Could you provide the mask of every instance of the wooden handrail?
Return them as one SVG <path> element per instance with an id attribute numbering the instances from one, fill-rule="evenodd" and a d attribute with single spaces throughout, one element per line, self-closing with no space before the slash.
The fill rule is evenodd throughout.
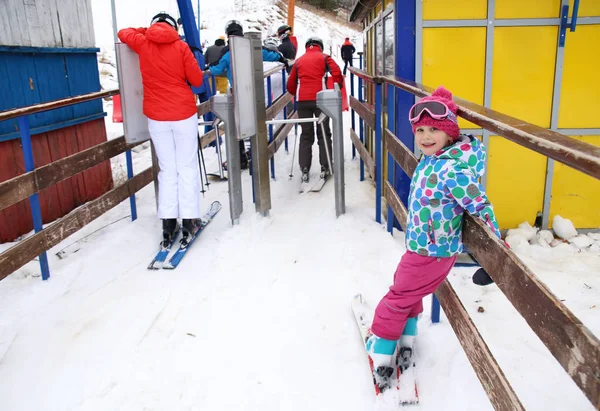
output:
<path id="1" fill-rule="evenodd" d="M 378 82 L 382 82 L 378 78 L 369 74 L 365 71 L 355 67 L 350 66 L 348 69 L 350 72 L 362 79 L 369 82 L 373 83 Z"/>
<path id="2" fill-rule="evenodd" d="M 70 177 L 71 177 L 126 151 L 142 143 L 127 144 L 123 136 L 102 143 L 35 169 L 34 170 L 0 183 L 0 210 L 1 210 Z"/>
<path id="3" fill-rule="evenodd" d="M 368 171 L 372 178 L 375 178 L 375 169 L 376 165 L 374 160 L 352 128 L 350 130 L 350 137 L 353 144 L 356 148 Z"/>
<path id="4" fill-rule="evenodd" d="M 515 254 L 511 252 L 481 220 L 465 213 L 463 232 L 463 242 L 535 333 L 596 408 L 600 406 L 600 341 L 518 258 Z M 386 128 L 385 137 L 386 146 L 394 158 L 409 176 L 413 174 L 418 162 L 413 153 L 394 135 Z M 402 214 L 396 218 L 402 223 Z"/>
<path id="5" fill-rule="evenodd" d="M 269 154 L 269 158 L 273 157 L 280 147 L 295 124 L 291 123 L 286 123 L 288 124 L 283 124 L 275 131 L 274 135 L 273 140 L 268 146 Z M 297 111 L 293 111 L 288 117 L 288 119 L 297 119 L 298 115 Z"/>
<path id="6" fill-rule="evenodd" d="M 120 93 L 118 89 L 112 89 L 114 90 L 101 91 L 78 96 L 61 99 L 39 104 L 0 112 L 0 121 L 3 121 L 22 116 L 38 113 L 44 111 L 60 108 L 80 103 L 90 101 L 115 95 Z"/>
<path id="7" fill-rule="evenodd" d="M 465 100 L 458 98 L 453 98 L 459 107 L 458 115 L 492 132 L 530 149 L 569 166 L 593 177 L 600 180 L 600 148 L 564 135 L 526 122 Z M 396 77 L 384 76 L 381 80 L 420 97 L 430 95 L 433 90 L 418 83 Z"/>
<path id="8" fill-rule="evenodd" d="M 91 201 L 72 211 L 46 228 L 22 241 L 0 254 L 0 281 L 4 278 L 30 261 L 43 252 L 48 250 L 104 213 L 119 204 L 148 184 L 153 180 L 152 168 L 150 167 L 96 199 Z"/>
<path id="9" fill-rule="evenodd" d="M 375 130 L 375 111 L 370 108 L 367 104 L 359 102 L 355 97 L 351 96 L 350 95 L 349 100 L 350 109 L 351 108 L 356 111 L 360 117 L 364 120 L 371 129 Z"/>

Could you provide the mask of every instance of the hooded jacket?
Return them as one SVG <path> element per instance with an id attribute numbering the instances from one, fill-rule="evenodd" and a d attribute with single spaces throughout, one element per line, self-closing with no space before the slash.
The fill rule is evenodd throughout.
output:
<path id="1" fill-rule="evenodd" d="M 318 92 L 325 89 L 324 77 L 329 72 L 333 79 L 334 83 L 338 83 L 343 89 L 343 79 L 341 71 L 336 62 L 328 55 L 324 54 L 318 46 L 311 46 L 306 49 L 306 53 L 296 60 L 289 75 L 287 86 L 287 91 L 291 94 L 297 97 L 297 101 L 316 101 L 316 96 Z"/>
<path id="2" fill-rule="evenodd" d="M 351 60 L 355 51 L 355 48 L 352 43 L 348 40 L 346 40 L 341 47 L 341 56 L 343 60 Z"/>
<path id="3" fill-rule="evenodd" d="M 219 60 L 222 54 L 222 51 L 225 46 L 225 41 L 222 39 L 217 39 L 213 45 L 208 47 L 205 54 L 206 62 L 209 65 L 218 63 Z"/>
<path id="4" fill-rule="evenodd" d="M 176 30 L 166 23 L 156 23 L 148 28 L 127 28 L 119 31 L 118 36 L 121 41 L 126 44 L 139 55 L 141 73 L 144 92 L 143 113 L 150 119 L 160 121 L 176 121 L 186 119 L 197 113 L 196 99 L 188 83 L 198 88 L 203 82 L 203 74 L 187 44 L 181 41 Z"/>
<path id="5" fill-rule="evenodd" d="M 431 156 L 423 156 L 415 171 L 411 182 L 409 200 L 409 211 L 406 234 L 406 249 L 425 256 L 440 257 L 450 257 L 463 251 L 462 234 L 463 212 L 467 211 L 471 214 L 480 218 L 500 237 L 498 226 L 492 206 L 479 183 L 479 179 L 483 175 L 486 154 L 483 145 L 473 136 L 460 135 L 456 143 L 439 151 Z"/>

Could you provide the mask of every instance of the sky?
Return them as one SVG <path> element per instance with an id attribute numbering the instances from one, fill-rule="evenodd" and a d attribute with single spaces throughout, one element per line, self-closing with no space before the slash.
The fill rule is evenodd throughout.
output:
<path id="1" fill-rule="evenodd" d="M 352 297 L 359 292 L 374 307 L 390 286 L 395 268 L 405 250 L 403 232 L 395 231 L 392 237 L 375 219 L 373 183 L 359 180 L 359 163 L 352 155 L 348 131 L 351 114 L 344 113 L 346 214 L 336 219 L 333 182 L 329 182 L 320 193 L 298 194 L 300 174 L 297 165 L 297 134 L 289 133 L 289 153 L 282 148 L 275 155 L 276 179 L 270 181 L 272 205 L 268 218 L 255 213 L 252 202 L 251 181 L 247 171 L 242 176 L 244 211 L 237 226 L 230 225 L 227 183 L 212 180 L 201 200 L 203 210 L 213 201 L 220 201 L 224 207 L 203 233 L 175 271 L 145 269 L 157 250 L 162 225 L 157 217 L 153 184 L 137 193 L 138 219 L 132 223 L 127 200 L 48 251 L 52 278 L 43 283 L 35 260 L 0 282 L 0 396 L 3 410 L 242 410 L 279 411 L 332 410 L 359 411 L 380 409 L 375 400 L 367 359 L 350 307 Z M 592 406 L 495 285 L 479 288 L 470 281 L 475 268 L 454 268 L 448 278 L 527 410 L 593 410 Z M 427 297 L 416 343 L 417 375 L 421 402 L 409 410 L 489 410 L 493 409 L 443 312 L 440 323 L 432 325 Z M 591 331 L 599 335 L 600 253 L 568 245 L 550 248 L 524 241 L 512 249 Z M 258 19 L 276 26 L 269 3 L 257 1 L 244 3 L 245 11 L 236 11 L 240 4 L 222 2 L 206 5 L 207 37 L 219 35 L 228 19 Z M 158 9 L 174 12 L 174 2 L 116 0 L 119 26 L 145 25 Z M 347 29 L 297 9 L 296 33 L 300 39 L 318 33 L 336 32 L 341 44 Z M 109 1 L 93 1 L 97 45 L 111 48 Z M 152 164 L 147 144 L 133 151 L 134 169 L 137 174 Z M 112 102 L 105 102 L 107 131 L 111 139 L 122 134 L 122 125 L 111 123 Z M 208 172 L 218 171 L 218 160 L 213 148 L 203 150 Z M 111 161 L 116 180 L 123 179 L 125 159 L 123 154 Z M 318 149 L 314 145 L 312 179 L 318 177 Z M 1 251 L 15 244 L 2 244 Z"/>

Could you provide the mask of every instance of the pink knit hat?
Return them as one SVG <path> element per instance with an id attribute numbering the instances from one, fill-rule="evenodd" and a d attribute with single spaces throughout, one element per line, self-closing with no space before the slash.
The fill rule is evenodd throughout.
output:
<path id="1" fill-rule="evenodd" d="M 457 115 L 458 106 L 452 101 L 452 93 L 442 86 L 440 86 L 431 94 L 433 95 L 422 98 L 419 102 L 433 101 L 438 101 L 446 105 L 451 112 L 447 118 L 440 120 L 433 119 L 427 112 L 422 113 L 421 116 L 417 122 L 412 124 L 413 134 L 418 126 L 431 126 L 443 131 L 453 139 L 457 139 L 460 133 L 460 129 L 457 122 Z"/>

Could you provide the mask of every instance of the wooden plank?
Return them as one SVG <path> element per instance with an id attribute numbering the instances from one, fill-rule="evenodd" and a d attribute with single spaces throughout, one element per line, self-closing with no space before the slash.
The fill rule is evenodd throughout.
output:
<path id="1" fill-rule="evenodd" d="M 32 172 L 26 173 L 11 179 L 0 184 L 0 209 L 3 209 L 10 205 L 22 200 L 39 191 L 49 187 L 58 182 L 82 172 L 93 166 L 124 152 L 141 143 L 130 145 L 126 144 L 124 137 L 119 137 L 62 159 L 38 168 Z"/>
<path id="2" fill-rule="evenodd" d="M 210 100 L 208 100 L 198 105 L 197 104 L 198 110 L 198 116 L 203 116 L 203 115 L 208 113 L 211 112 Z"/>
<path id="3" fill-rule="evenodd" d="M 26 107 L 0 112 L 0 121 L 4 121 L 10 119 L 26 115 L 38 113 L 84 102 L 90 101 L 115 95 L 120 93 L 118 89 L 101 91 L 73 97 L 52 101 L 44 103 L 31 105 Z"/>
<path id="4" fill-rule="evenodd" d="M 294 123 L 289 123 L 283 124 L 275 131 L 273 141 L 268 145 L 269 153 L 269 158 L 272 158 L 286 139 L 289 133 L 294 126 Z M 287 119 L 297 119 L 298 115 L 297 111 L 293 111 Z"/>
<path id="5" fill-rule="evenodd" d="M 384 184 L 386 188 L 384 195 L 396 218 L 402 227 L 405 232 L 407 224 L 408 218 L 408 212 L 406 208 L 400 199 L 396 191 L 393 187 L 389 181 L 385 180 Z"/>
<path id="6" fill-rule="evenodd" d="M 585 394 L 595 407 L 600 409 L 600 376 L 597 372 L 600 368 L 600 342 L 581 322 L 518 258 L 515 254 L 509 251 L 504 245 L 481 220 L 465 212 L 463 232 L 463 242 L 481 265 L 494 280 L 501 290 L 573 380 Z M 408 168 L 404 170 L 411 177 L 417 164 L 417 158 L 409 151 L 402 154 Z M 400 143 L 395 147 L 408 151 L 406 147 Z M 390 132 L 389 141 L 398 140 Z"/>
<path id="7" fill-rule="evenodd" d="M 438 298 L 443 309 L 472 366 L 495 410 L 511 411 L 516 410 L 526 410 L 523 406 L 478 330 L 448 280 L 445 280 L 438 288 L 435 293 Z"/>
<path id="8" fill-rule="evenodd" d="M 360 102 L 353 96 L 349 96 L 350 107 L 358 113 L 358 114 L 366 123 L 371 129 L 375 130 L 375 112 L 369 108 L 366 104 Z"/>
<path id="9" fill-rule="evenodd" d="M 350 129 L 350 137 L 359 154 L 359 155 L 365 164 L 367 168 L 367 170 L 373 179 L 375 176 L 375 162 L 359 138 L 356 134 L 353 129 Z"/>
<path id="10" fill-rule="evenodd" d="M 395 135 L 391 133 L 389 129 L 385 128 L 384 133 L 384 139 L 386 147 L 389 152 L 404 171 L 410 176 L 413 174 L 418 162 L 413 154 Z"/>
<path id="11" fill-rule="evenodd" d="M 46 251 L 120 203 L 152 181 L 152 171 L 150 167 L 126 182 L 98 198 L 78 208 L 40 232 L 22 241 L 0 254 L 0 280 L 4 278 L 30 261 L 44 251 Z"/>
<path id="12" fill-rule="evenodd" d="M 463 242 L 469 250 L 494 280 L 497 285 L 564 369 L 596 408 L 600 409 L 600 348 L 600 341 L 527 267 L 517 256 L 506 248 L 502 241 L 497 238 L 481 220 L 466 213 L 463 230 Z"/>
<path id="13" fill-rule="evenodd" d="M 293 96 L 286 92 L 286 93 L 277 98 L 272 104 L 271 106 L 266 109 L 266 120 L 270 120 L 276 117 L 283 109 L 287 104 L 293 100 Z"/>
<path id="14" fill-rule="evenodd" d="M 554 131 L 549 130 L 462 99 L 454 98 L 459 108 L 458 115 L 492 132 L 530 149 L 569 166 L 593 177 L 600 179 L 600 147 L 574 139 Z M 387 76 L 381 78 L 386 82 L 420 97 L 429 95 L 432 89 L 417 83 L 394 77 Z"/>
<path id="15" fill-rule="evenodd" d="M 216 132 L 214 128 L 212 130 L 205 134 L 200 137 L 200 142 L 201 148 L 204 148 L 214 141 L 216 141 Z M 222 138 L 224 131 L 224 124 L 221 124 L 219 128 L 219 134 Z"/>

